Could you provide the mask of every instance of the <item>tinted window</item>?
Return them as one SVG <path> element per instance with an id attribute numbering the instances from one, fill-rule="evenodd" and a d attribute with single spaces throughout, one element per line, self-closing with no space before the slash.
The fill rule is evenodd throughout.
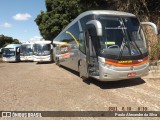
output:
<path id="1" fill-rule="evenodd" d="M 111 16 L 100 16 L 98 20 L 101 22 L 103 31 L 103 35 L 101 41 L 100 40 L 101 48 L 101 54 L 106 55 L 107 58 L 118 59 L 122 59 L 120 58 L 127 59 L 131 59 L 132 56 L 132 59 L 137 57 L 137 59 L 145 54 L 145 56 L 147 52 L 145 40 L 141 32 L 140 24 L 137 18 L 129 17 Z"/>
<path id="2" fill-rule="evenodd" d="M 79 49 L 82 53 L 86 53 L 85 38 L 84 33 L 80 33 L 79 36 L 79 41 L 80 45 L 79 43 Z"/>
<path id="3" fill-rule="evenodd" d="M 74 38 L 76 38 L 77 42 L 78 41 L 79 33 L 80 32 L 79 29 L 78 23 L 77 22 L 73 25 L 67 30 L 57 37 L 55 40 L 63 42 L 71 43 L 69 42 L 75 42 Z"/>
<path id="4" fill-rule="evenodd" d="M 71 33 L 76 39 L 78 42 L 79 36 L 79 31 L 80 33 L 78 23 L 77 21 L 73 26 L 70 27 L 67 31 Z M 67 38 L 70 42 L 74 41 L 73 37 L 69 34 L 67 34 Z"/>
<path id="5" fill-rule="evenodd" d="M 80 19 L 80 21 L 82 28 L 83 32 L 85 30 L 86 24 L 87 22 L 93 19 L 93 15 L 88 15 Z"/>

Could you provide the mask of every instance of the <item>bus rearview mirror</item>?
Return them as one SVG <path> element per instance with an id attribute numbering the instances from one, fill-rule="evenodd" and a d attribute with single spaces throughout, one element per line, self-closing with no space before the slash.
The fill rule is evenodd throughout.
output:
<path id="1" fill-rule="evenodd" d="M 148 25 L 152 27 L 155 34 L 158 35 L 158 31 L 157 27 L 154 23 L 150 22 L 141 22 L 141 25 Z"/>
<path id="2" fill-rule="evenodd" d="M 92 20 L 90 21 L 85 24 L 90 25 L 91 25 L 95 26 L 96 30 L 97 36 L 102 36 L 102 27 L 101 23 L 97 20 Z"/>

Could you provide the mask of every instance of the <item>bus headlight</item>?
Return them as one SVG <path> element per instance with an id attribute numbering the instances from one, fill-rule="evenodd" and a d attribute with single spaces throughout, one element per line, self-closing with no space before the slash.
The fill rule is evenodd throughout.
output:
<path id="1" fill-rule="evenodd" d="M 115 69 L 115 66 L 107 64 L 103 62 L 101 62 L 102 67 L 105 67 L 109 69 Z"/>
<path id="2" fill-rule="evenodd" d="M 115 66 L 111 65 L 107 65 L 105 66 L 109 69 L 115 69 Z"/>
<path id="3" fill-rule="evenodd" d="M 106 63 L 102 62 L 101 61 L 101 65 L 104 67 L 106 67 Z"/>

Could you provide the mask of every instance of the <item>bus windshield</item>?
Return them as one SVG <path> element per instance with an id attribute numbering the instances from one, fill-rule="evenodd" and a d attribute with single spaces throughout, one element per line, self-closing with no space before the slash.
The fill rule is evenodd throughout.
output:
<path id="1" fill-rule="evenodd" d="M 3 57 L 10 57 L 15 56 L 15 50 L 12 48 L 4 48 L 3 51 Z"/>
<path id="2" fill-rule="evenodd" d="M 52 54 L 51 53 L 51 45 L 49 44 L 35 44 L 34 47 L 34 54 L 38 56 L 44 56 Z"/>
<path id="3" fill-rule="evenodd" d="M 97 19 L 101 22 L 103 31 L 103 35 L 100 41 L 101 48 L 100 51 L 100 55 L 106 58 L 112 59 L 116 59 L 118 60 L 123 59 L 127 60 L 128 59 L 140 59 L 148 55 L 147 50 L 145 37 L 139 22 L 137 18 L 133 17 L 127 17 L 105 16 L 101 16 Z"/>
<path id="4" fill-rule="evenodd" d="M 33 46 L 30 44 L 27 45 L 22 45 L 21 48 L 21 52 L 20 50 L 21 54 L 21 55 L 25 56 L 29 56 L 33 55 L 33 51 L 31 47 Z"/>

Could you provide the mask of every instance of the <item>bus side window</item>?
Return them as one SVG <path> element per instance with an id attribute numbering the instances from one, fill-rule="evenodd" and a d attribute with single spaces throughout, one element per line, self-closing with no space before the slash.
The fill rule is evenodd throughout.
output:
<path id="1" fill-rule="evenodd" d="M 84 33 L 81 32 L 79 35 L 79 50 L 83 53 L 85 54 L 86 52 L 85 40 Z"/>

